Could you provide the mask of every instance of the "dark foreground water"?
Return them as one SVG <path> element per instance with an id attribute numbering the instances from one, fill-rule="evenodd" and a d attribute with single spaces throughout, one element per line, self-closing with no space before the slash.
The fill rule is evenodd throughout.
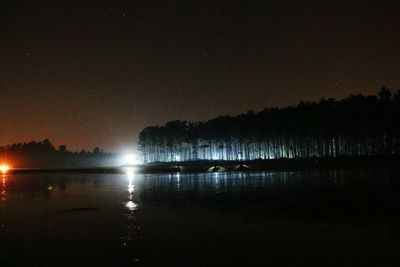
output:
<path id="1" fill-rule="evenodd" d="M 248 173 L 219 173 L 143 175 L 129 172 L 125 175 L 37 174 L 11 175 L 2 177 L 0 185 L 0 266 L 283 266 L 327 266 L 365 266 L 400 265 L 400 177 L 398 171 L 390 170 L 371 171 L 278 172 Z"/>

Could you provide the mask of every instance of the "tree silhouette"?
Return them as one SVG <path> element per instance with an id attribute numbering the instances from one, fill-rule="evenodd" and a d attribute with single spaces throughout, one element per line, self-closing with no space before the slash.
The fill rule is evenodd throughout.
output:
<path id="1" fill-rule="evenodd" d="M 399 154 L 400 126 L 400 91 L 392 95 L 390 88 L 383 87 L 376 95 L 365 96 L 361 94 L 353 95 L 339 101 L 333 98 L 322 99 L 318 102 L 310 102 L 302 101 L 296 106 L 280 108 L 267 108 L 257 113 L 252 111 L 236 116 L 222 116 L 206 121 L 195 122 L 177 121 L 168 122 L 165 126 L 153 126 L 143 129 L 139 136 L 139 146 L 146 162 L 169 161 L 182 160 L 186 161 L 197 160 L 244 160 L 286 158 L 330 157 L 347 156 L 371 156 Z"/>
<path id="2" fill-rule="evenodd" d="M 22 143 L 17 143 L 1 147 L 0 148 L 0 162 L 12 162 L 14 167 L 22 167 L 26 168 L 31 167 L 45 167 L 49 168 L 64 167 L 90 167 L 110 165 L 115 157 L 113 154 L 104 152 L 100 148 L 96 147 L 92 152 L 80 151 L 82 152 L 76 152 L 68 151 L 66 145 L 60 145 L 57 150 L 48 138 L 40 142 L 36 142 L 34 141 Z"/>

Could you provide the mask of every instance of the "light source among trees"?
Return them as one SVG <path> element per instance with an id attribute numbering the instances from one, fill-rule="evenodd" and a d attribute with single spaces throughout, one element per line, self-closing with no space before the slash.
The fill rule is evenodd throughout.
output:
<path id="1" fill-rule="evenodd" d="M 383 87 L 377 96 L 352 95 L 340 101 L 332 98 L 328 99 L 322 99 L 318 102 L 306 102 L 302 101 L 296 106 L 280 108 L 267 108 L 257 113 L 251 111 L 234 117 L 230 116 L 223 116 L 200 122 L 172 121 L 162 126 L 154 126 L 143 129 L 139 137 L 139 145 L 145 162 L 165 162 L 178 160 L 183 161 L 206 160 L 247 160 L 264 159 L 351 156 L 368 156 L 400 154 L 400 98 L 400 90 L 394 94 L 387 88 Z"/>

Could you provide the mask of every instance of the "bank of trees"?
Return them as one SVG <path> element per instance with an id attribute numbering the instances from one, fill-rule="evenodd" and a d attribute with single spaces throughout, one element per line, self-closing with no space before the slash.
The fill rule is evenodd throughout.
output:
<path id="1" fill-rule="evenodd" d="M 42 168 L 53 168 L 60 167 L 64 168 L 73 167 L 92 167 L 112 165 L 112 160 L 116 157 L 112 154 L 106 153 L 101 149 L 97 147 L 92 150 L 94 151 L 87 151 L 83 150 L 79 152 L 75 152 L 69 151 L 65 145 L 61 145 L 57 148 L 52 144 L 50 140 L 46 139 L 42 141 L 33 141 L 21 143 L 17 143 L 4 146 L 0 146 L 0 162 L 6 162 L 13 165 L 15 167 L 20 167 L 27 168 L 31 167 Z"/>
<path id="2" fill-rule="evenodd" d="M 154 126 L 143 129 L 139 137 L 139 143 L 145 162 L 168 161 L 213 160 L 241 160 L 289 158 L 390 155 L 400 153 L 400 90 L 393 94 L 388 88 L 383 87 L 377 95 L 353 95 L 338 101 L 332 98 L 328 99 L 322 99 L 318 102 L 306 102 L 302 101 L 296 106 L 280 108 L 267 108 L 260 112 L 256 113 L 252 111 L 236 116 L 223 116 L 202 122 L 172 121 L 167 123 L 163 126 Z"/>

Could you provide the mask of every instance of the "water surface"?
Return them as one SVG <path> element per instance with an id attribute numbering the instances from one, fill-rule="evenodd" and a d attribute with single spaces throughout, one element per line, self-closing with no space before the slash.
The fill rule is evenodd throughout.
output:
<path id="1" fill-rule="evenodd" d="M 400 213 L 400 183 L 398 170 L 361 171 L 260 172 L 207 173 L 185 174 L 136 174 L 129 170 L 125 175 L 93 174 L 32 174 L 10 175 L 2 177 L 0 185 L 0 266 L 186 266 L 216 266 L 349 265 L 400 265 L 399 247 Z"/>

